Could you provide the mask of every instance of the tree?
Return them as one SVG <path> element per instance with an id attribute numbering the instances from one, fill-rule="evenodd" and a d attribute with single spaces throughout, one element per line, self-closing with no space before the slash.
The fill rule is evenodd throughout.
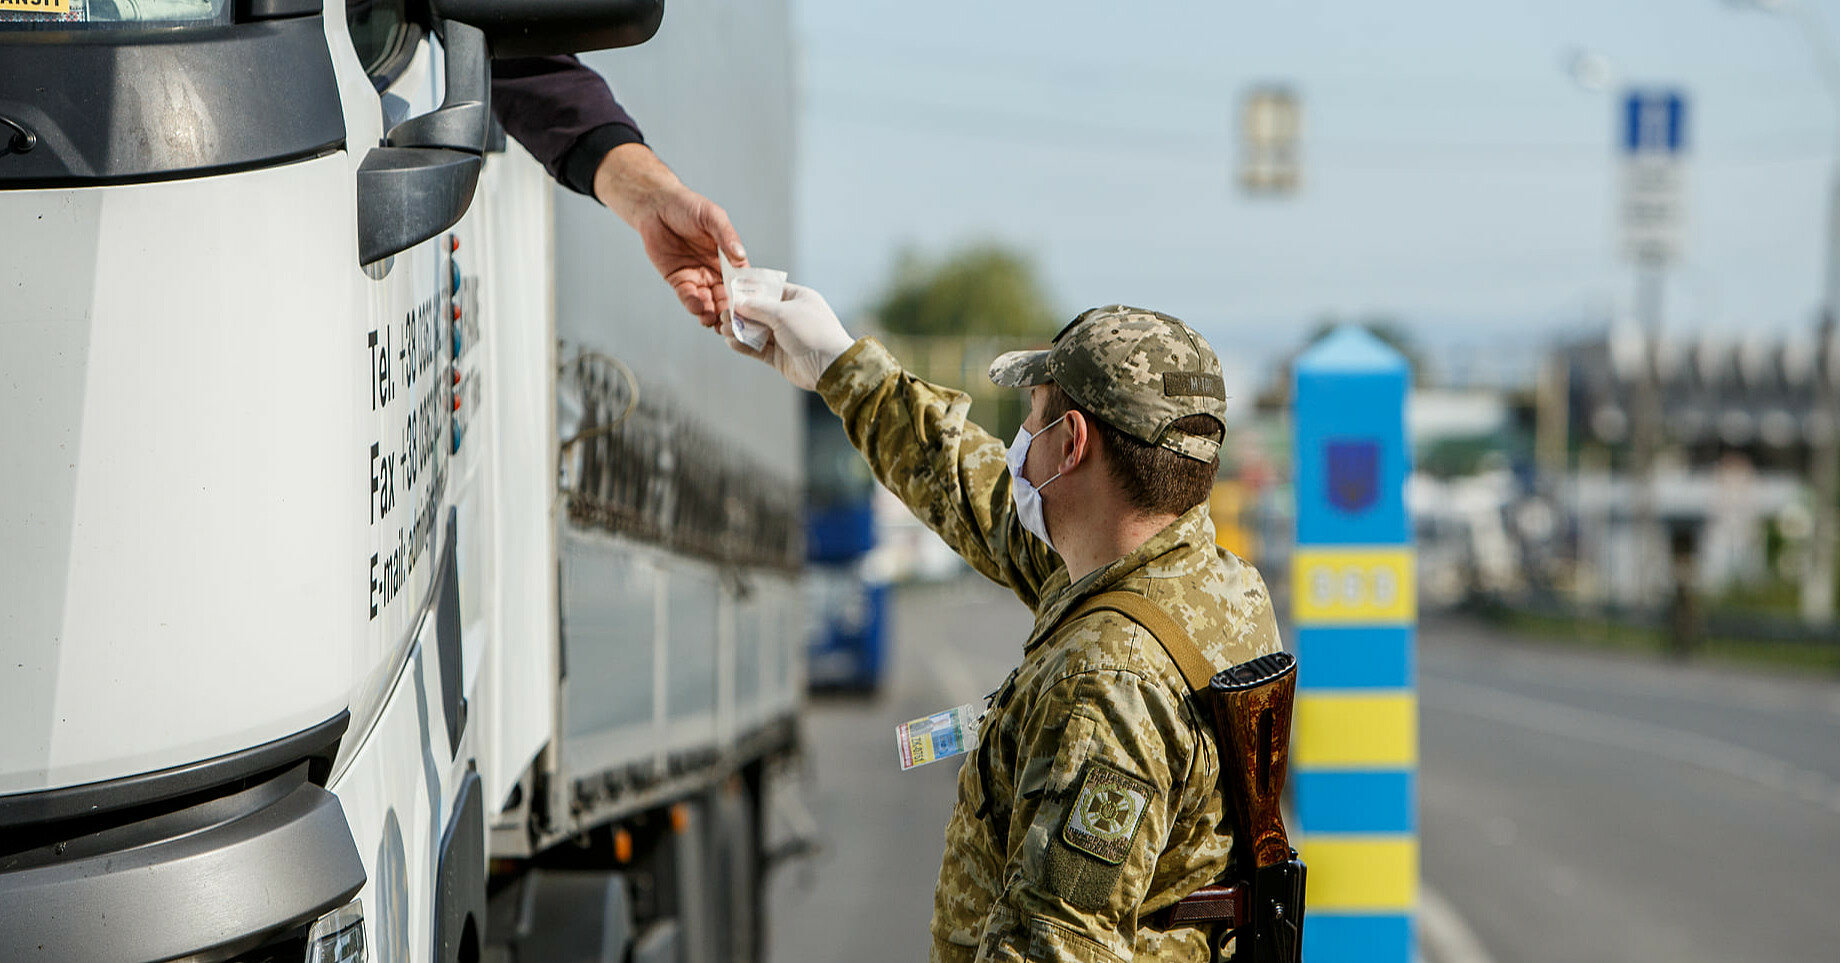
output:
<path id="1" fill-rule="evenodd" d="M 910 336 L 997 336 L 1023 339 L 1048 337 L 1055 329 L 1055 315 L 1027 256 L 1001 245 L 988 242 L 962 249 L 937 262 L 930 262 L 910 249 L 899 254 L 893 283 L 874 309 L 881 325 L 888 333 Z"/>
<path id="2" fill-rule="evenodd" d="M 971 418 L 1003 438 L 1010 437 L 1028 414 L 1025 393 L 995 387 L 983 374 L 999 351 L 1043 346 L 1058 328 L 1057 317 L 1027 256 L 999 244 L 987 243 L 962 248 L 934 262 L 909 249 L 898 255 L 894 279 L 874 310 L 897 355 L 920 377 L 966 391 L 973 400 Z"/>

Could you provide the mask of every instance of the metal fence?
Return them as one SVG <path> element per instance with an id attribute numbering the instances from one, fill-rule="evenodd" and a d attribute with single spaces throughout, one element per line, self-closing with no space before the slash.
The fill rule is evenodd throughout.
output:
<path id="1" fill-rule="evenodd" d="M 597 351 L 565 349 L 559 375 L 560 482 L 571 524 L 600 528 L 687 554 L 727 563 L 796 569 L 803 558 L 802 493 L 797 484 L 778 475 L 722 441 L 655 385 L 645 385 L 622 361 Z"/>

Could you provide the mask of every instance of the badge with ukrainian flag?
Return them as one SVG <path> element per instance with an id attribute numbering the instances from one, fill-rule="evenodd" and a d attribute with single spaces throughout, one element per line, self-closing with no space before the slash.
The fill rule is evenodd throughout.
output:
<path id="1" fill-rule="evenodd" d="M 1067 844 L 1111 864 L 1121 864 L 1128 854 L 1151 794 L 1149 786 L 1103 764 L 1093 763 L 1089 767 L 1063 830 L 1063 838 Z"/>

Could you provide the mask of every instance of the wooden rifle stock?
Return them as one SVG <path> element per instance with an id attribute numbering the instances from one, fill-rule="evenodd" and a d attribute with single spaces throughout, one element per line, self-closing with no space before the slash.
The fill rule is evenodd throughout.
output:
<path id="1" fill-rule="evenodd" d="M 1301 960 L 1305 867 L 1289 843 L 1279 807 L 1288 769 L 1288 749 L 1296 681 L 1296 661 L 1289 653 L 1278 652 L 1236 665 L 1214 676 L 1198 695 L 1213 723 L 1221 753 L 1221 783 L 1233 825 L 1236 862 L 1246 878 L 1237 885 L 1245 890 L 1245 914 L 1235 923 L 1238 955 L 1255 963 L 1296 963 Z"/>

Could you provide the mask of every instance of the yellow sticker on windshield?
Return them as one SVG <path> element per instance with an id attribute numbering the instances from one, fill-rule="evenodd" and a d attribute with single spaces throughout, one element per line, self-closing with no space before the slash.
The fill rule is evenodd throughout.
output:
<path id="1" fill-rule="evenodd" d="M 70 0 L 0 0 L 0 11 L 35 13 L 44 14 L 68 14 L 70 10 Z"/>

